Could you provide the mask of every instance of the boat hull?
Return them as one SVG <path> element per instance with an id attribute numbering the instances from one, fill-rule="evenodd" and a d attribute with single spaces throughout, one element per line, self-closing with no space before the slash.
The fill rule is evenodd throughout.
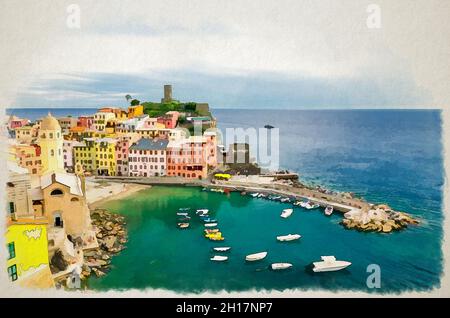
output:
<path id="1" fill-rule="evenodd" d="M 312 270 L 315 272 L 329 272 L 342 270 L 350 266 L 351 264 L 350 262 L 340 261 L 339 261 L 334 264 L 329 266 L 325 265 L 324 266 L 322 262 L 317 262 L 313 263 L 314 266 Z"/>

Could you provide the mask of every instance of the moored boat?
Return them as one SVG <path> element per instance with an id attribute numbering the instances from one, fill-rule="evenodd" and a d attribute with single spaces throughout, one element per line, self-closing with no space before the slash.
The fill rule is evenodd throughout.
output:
<path id="1" fill-rule="evenodd" d="M 176 214 L 179 216 L 186 216 L 189 214 L 186 212 L 177 212 Z"/>
<path id="2" fill-rule="evenodd" d="M 215 256 L 209 259 L 212 261 L 224 261 L 228 260 L 228 257 L 226 256 L 215 255 Z"/>
<path id="3" fill-rule="evenodd" d="M 253 197 L 255 198 L 260 194 L 258 193 L 253 193 L 249 195 Z"/>
<path id="4" fill-rule="evenodd" d="M 205 223 L 204 226 L 207 227 L 213 227 L 217 226 L 217 223 Z"/>
<path id="5" fill-rule="evenodd" d="M 184 229 L 189 227 L 189 223 L 179 223 L 177 224 L 179 228 Z"/>
<path id="6" fill-rule="evenodd" d="M 290 198 L 284 197 L 285 198 L 281 198 L 280 201 L 280 202 L 285 203 L 286 203 L 290 202 Z"/>
<path id="7" fill-rule="evenodd" d="M 280 216 L 283 218 L 287 218 L 288 217 L 293 213 L 293 209 L 284 209 L 281 214 Z"/>
<path id="8" fill-rule="evenodd" d="M 316 272 L 336 271 L 344 269 L 351 265 L 351 262 L 345 261 L 339 261 L 333 256 L 321 256 L 322 261 L 318 262 L 313 262 L 313 271 Z"/>
<path id="9" fill-rule="evenodd" d="M 214 233 L 219 232 L 219 229 L 205 229 L 205 231 L 204 229 L 205 233 Z"/>
<path id="10" fill-rule="evenodd" d="M 256 261 L 264 259 L 267 255 L 269 253 L 265 252 L 258 252 L 260 253 L 250 254 L 245 257 L 246 261 Z"/>
<path id="11" fill-rule="evenodd" d="M 333 212 L 334 209 L 333 206 L 327 206 L 325 209 L 324 213 L 326 214 L 324 215 L 330 216 Z"/>
<path id="12" fill-rule="evenodd" d="M 207 217 L 209 218 L 204 218 L 203 221 L 205 223 L 216 223 L 217 221 L 218 220 L 214 219 Z"/>
<path id="13" fill-rule="evenodd" d="M 293 266 L 291 263 L 275 263 L 271 264 L 272 271 L 273 270 L 280 270 L 287 269 Z"/>
<path id="14" fill-rule="evenodd" d="M 296 234 L 289 234 L 287 235 L 281 236 L 277 236 L 277 240 L 280 241 L 290 241 L 297 240 L 302 237 L 300 236 L 302 235 Z"/>
<path id="15" fill-rule="evenodd" d="M 230 247 L 214 247 L 213 250 L 219 252 L 225 252 L 230 250 L 232 248 Z"/>

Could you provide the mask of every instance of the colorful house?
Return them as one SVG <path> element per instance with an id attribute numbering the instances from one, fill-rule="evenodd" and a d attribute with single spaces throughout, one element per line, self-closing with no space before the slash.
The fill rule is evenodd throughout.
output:
<path id="1" fill-rule="evenodd" d="M 115 113 L 109 108 L 103 108 L 98 111 L 98 112 L 94 114 L 94 129 L 99 132 L 103 132 L 105 131 L 106 123 L 110 120 L 114 120 L 116 117 Z"/>
<path id="2" fill-rule="evenodd" d="M 143 138 L 129 148 L 129 176 L 136 176 L 147 177 L 154 176 L 166 176 L 166 155 L 168 140 L 155 140 Z"/>
<path id="3" fill-rule="evenodd" d="M 191 179 L 207 179 L 208 167 L 205 159 L 206 155 L 206 148 L 207 140 L 202 136 L 192 136 L 186 139 L 170 141 L 167 147 L 167 176 L 176 176 Z"/>
<path id="4" fill-rule="evenodd" d="M 50 269 L 49 264 L 47 233 L 47 223 L 45 219 L 39 220 L 31 218 L 29 219 L 22 219 L 10 220 L 7 224 L 6 236 L 7 252 L 7 270 L 9 278 L 12 282 L 18 283 L 23 287 L 46 288 L 50 288 L 54 287 L 54 283 Z"/>
<path id="5" fill-rule="evenodd" d="M 91 129 L 93 128 L 94 120 L 94 116 L 79 116 L 77 122 L 77 126 L 80 127 L 84 127 L 87 129 Z"/>
<path id="6" fill-rule="evenodd" d="M 84 171 L 90 172 L 94 172 L 96 168 L 96 159 L 95 142 L 95 138 L 86 138 L 81 142 L 73 144 L 73 156 L 74 164 L 79 163 L 82 167 Z"/>
<path id="7" fill-rule="evenodd" d="M 103 138 L 95 140 L 95 155 L 96 175 L 116 176 L 116 160 L 115 147 L 118 140 L 111 138 Z"/>
<path id="8" fill-rule="evenodd" d="M 64 167 L 65 171 L 69 172 L 73 172 L 74 170 L 74 165 L 73 146 L 77 144 L 78 144 L 78 142 L 73 140 L 64 140 L 63 143 L 63 155 Z"/>
<path id="9" fill-rule="evenodd" d="M 163 116 L 157 118 L 157 122 L 162 124 L 168 129 L 174 129 L 177 125 L 178 120 L 180 113 L 176 111 L 169 111 Z"/>
<path id="10" fill-rule="evenodd" d="M 15 149 L 15 156 L 19 166 L 27 169 L 30 174 L 36 175 L 41 174 L 42 170 L 41 151 L 40 147 L 34 144 L 30 145 L 24 144 L 20 144 L 18 145 L 14 145 L 11 147 Z"/>
<path id="11" fill-rule="evenodd" d="M 129 174 L 128 166 L 129 154 L 129 147 L 140 138 L 134 134 L 129 134 L 127 135 L 119 136 L 115 147 L 116 159 L 116 170 L 118 176 L 128 176 Z"/>
<path id="12" fill-rule="evenodd" d="M 78 119 L 77 118 L 69 117 L 62 117 L 57 119 L 61 128 L 63 134 L 67 134 L 70 130 L 72 128 L 77 126 Z"/>
<path id="13" fill-rule="evenodd" d="M 128 118 L 133 118 L 141 116 L 144 114 L 144 109 L 143 105 L 135 105 L 137 106 L 132 106 L 128 107 Z"/>
<path id="14" fill-rule="evenodd" d="M 166 129 L 165 125 L 158 122 L 157 118 L 146 118 L 138 122 L 136 129 L 136 131 L 141 138 L 149 138 L 168 139 L 169 133 L 170 133 L 170 129 Z"/>
<path id="15" fill-rule="evenodd" d="M 38 130 L 36 126 L 30 125 L 25 125 L 14 129 L 15 133 L 15 138 L 18 143 L 20 143 L 29 144 L 33 142 L 37 136 Z"/>

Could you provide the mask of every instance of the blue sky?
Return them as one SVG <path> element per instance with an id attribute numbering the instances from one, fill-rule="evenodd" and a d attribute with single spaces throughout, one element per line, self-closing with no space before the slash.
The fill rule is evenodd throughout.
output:
<path id="1" fill-rule="evenodd" d="M 125 95 L 129 94 L 142 101 L 160 101 L 163 84 L 172 84 L 175 98 L 184 101 L 208 102 L 214 108 L 423 108 L 435 104 L 436 92 L 448 92 L 442 81 L 429 81 L 431 72 L 439 79 L 438 73 L 445 69 L 437 64 L 445 50 L 434 52 L 425 42 L 418 51 L 416 41 L 437 41 L 436 37 L 445 36 L 445 32 L 438 33 L 436 27 L 424 24 L 425 18 L 433 16 L 434 22 L 446 21 L 445 10 L 429 12 L 430 3 L 420 1 L 413 3 L 401 0 L 401 6 L 385 0 L 378 1 L 382 11 L 382 27 L 376 30 L 367 28 L 367 6 L 371 1 L 345 1 L 341 3 L 329 0 L 313 1 L 203 1 L 111 1 L 77 1 L 80 7 L 81 29 L 71 29 L 66 26 L 68 1 L 28 3 L 26 10 L 16 10 L 16 6 L 6 7 L 4 11 L 10 16 L 19 16 L 5 41 L 8 47 L 17 47 L 11 54 L 13 63 L 5 64 L 2 83 L 15 84 L 3 105 L 10 107 L 98 107 L 106 105 L 125 106 Z M 33 28 L 41 31 L 33 34 Z"/>

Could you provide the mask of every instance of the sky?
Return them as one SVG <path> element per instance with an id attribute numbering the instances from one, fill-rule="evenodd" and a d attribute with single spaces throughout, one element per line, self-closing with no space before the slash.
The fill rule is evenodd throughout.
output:
<path id="1" fill-rule="evenodd" d="M 448 19 L 450 12 L 450 1 L 420 0 L 376 1 L 381 13 L 381 28 L 367 28 L 368 7 L 374 1 L 356 0 L 311 0 L 251 1 L 245 0 L 209 1 L 73 1 L 24 1 L 1 0 L 0 24 L 2 35 L 1 40 L 0 83 L 2 91 L 0 103 L 3 107 L 75 107 L 126 106 L 125 94 L 129 94 L 142 101 L 158 101 L 162 97 L 164 84 L 172 84 L 174 98 L 183 101 L 207 102 L 214 108 L 310 108 L 441 108 L 450 102 L 449 80 L 450 30 Z M 71 3 L 80 7 L 80 28 L 68 28 L 67 21 L 71 14 L 66 10 Z"/>

